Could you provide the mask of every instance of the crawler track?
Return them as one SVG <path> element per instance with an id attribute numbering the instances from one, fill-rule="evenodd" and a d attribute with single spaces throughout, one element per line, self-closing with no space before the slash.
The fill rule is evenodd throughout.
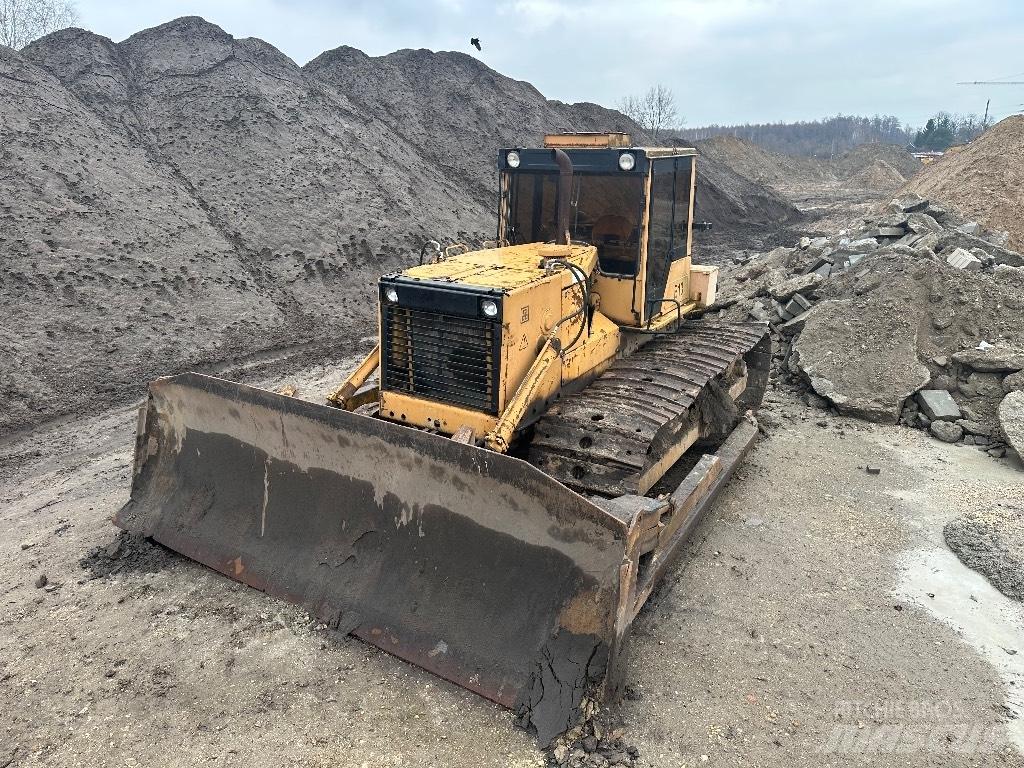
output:
<path id="1" fill-rule="evenodd" d="M 696 440 L 725 436 L 745 410 L 759 405 L 767 385 L 771 354 L 767 326 L 755 323 L 735 324 L 690 323 L 681 327 L 678 332 L 658 337 L 634 353 L 619 360 L 582 392 L 569 396 L 551 408 L 536 425 L 527 460 L 562 483 L 583 493 L 609 496 L 645 493 Z"/>

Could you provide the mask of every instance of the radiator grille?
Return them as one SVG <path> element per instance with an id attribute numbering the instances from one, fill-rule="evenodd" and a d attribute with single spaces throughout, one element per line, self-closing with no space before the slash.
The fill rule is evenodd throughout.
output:
<path id="1" fill-rule="evenodd" d="M 386 305 L 383 326 L 384 354 L 383 389 L 445 402 L 493 414 L 497 414 L 498 343 L 498 324 L 484 320 Z"/>

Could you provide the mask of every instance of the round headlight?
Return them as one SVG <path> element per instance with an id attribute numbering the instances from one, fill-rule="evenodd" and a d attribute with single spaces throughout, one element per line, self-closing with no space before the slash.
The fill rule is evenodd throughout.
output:
<path id="1" fill-rule="evenodd" d="M 393 287 L 388 287 L 385 292 L 385 297 L 389 303 L 398 303 L 398 297 L 397 290 Z"/>
<path id="2" fill-rule="evenodd" d="M 515 151 L 511 151 L 507 153 L 506 160 L 508 166 L 514 169 L 520 166 L 521 159 L 519 153 Z"/>
<path id="3" fill-rule="evenodd" d="M 624 153 L 619 156 L 618 163 L 621 170 L 626 171 L 632 170 L 635 166 L 635 156 L 631 153 Z"/>
<path id="4" fill-rule="evenodd" d="M 490 299 L 486 299 L 481 302 L 481 311 L 486 317 L 493 318 L 497 317 L 498 313 L 498 307 L 496 302 Z"/>

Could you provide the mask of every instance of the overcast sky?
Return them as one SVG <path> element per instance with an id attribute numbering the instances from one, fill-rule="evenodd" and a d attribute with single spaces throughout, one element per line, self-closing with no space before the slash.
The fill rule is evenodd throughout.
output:
<path id="1" fill-rule="evenodd" d="M 1024 2 L 1017 0 L 587 0 L 284 0 L 78 0 L 82 26 L 119 41 L 135 32 L 184 15 L 200 15 L 237 37 L 255 36 L 270 42 L 301 64 L 328 49 L 347 44 L 377 56 L 405 47 L 463 51 L 510 77 L 529 81 L 549 98 L 615 105 L 621 96 L 660 82 L 674 90 L 687 124 L 792 121 L 837 114 L 892 114 L 915 126 L 938 110 L 982 113 L 989 97 L 996 119 L 1024 110 L 1024 86 L 957 86 L 961 80 L 1024 79 Z M 482 53 L 468 46 L 472 35 L 482 39 Z"/>

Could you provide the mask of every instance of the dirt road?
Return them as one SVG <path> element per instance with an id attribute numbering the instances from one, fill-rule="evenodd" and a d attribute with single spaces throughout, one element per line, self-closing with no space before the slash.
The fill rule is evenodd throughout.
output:
<path id="1" fill-rule="evenodd" d="M 831 416 L 771 392 L 774 429 L 755 449 L 635 627 L 629 694 L 620 711 L 629 740 L 640 749 L 641 765 L 1024 765 L 1021 693 L 1024 684 L 1024 611 L 952 557 L 942 541 L 945 520 L 1023 490 L 1020 468 L 895 427 L 875 427 Z M 507 712 L 351 638 L 332 636 L 305 614 L 150 544 L 119 545 L 109 518 L 127 498 L 135 414 L 128 406 L 0 445 L 0 585 L 0 765 L 125 765 L 540 766 L 546 758 Z M 331 370 L 315 369 L 293 378 L 303 392 L 315 392 L 333 379 Z"/>

